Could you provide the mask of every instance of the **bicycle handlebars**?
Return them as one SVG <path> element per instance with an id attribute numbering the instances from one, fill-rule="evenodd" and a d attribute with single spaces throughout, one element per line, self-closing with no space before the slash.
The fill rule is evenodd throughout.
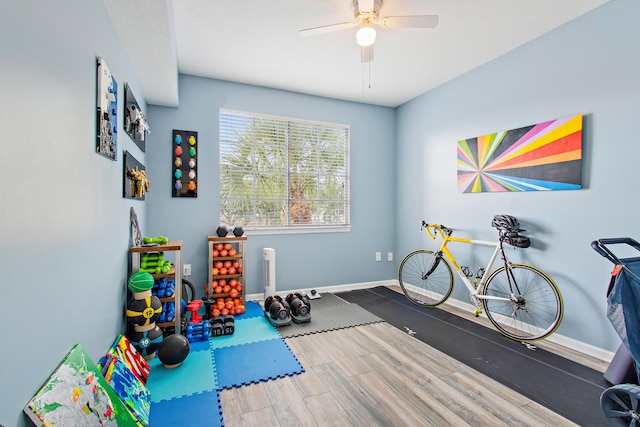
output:
<path id="1" fill-rule="evenodd" d="M 435 224 L 430 224 L 423 220 L 421 223 L 423 227 L 431 239 L 435 240 L 436 236 L 436 232 L 440 232 L 443 238 L 452 234 L 453 230 L 443 225 Z M 433 232 L 430 230 L 433 229 Z"/>

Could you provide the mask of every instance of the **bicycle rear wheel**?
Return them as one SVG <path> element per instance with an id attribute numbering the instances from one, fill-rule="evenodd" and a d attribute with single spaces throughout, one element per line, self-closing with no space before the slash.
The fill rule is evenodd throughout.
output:
<path id="1" fill-rule="evenodd" d="M 486 296 L 509 299 L 482 299 L 484 310 L 492 324 L 505 336 L 516 341 L 534 341 L 547 337 L 555 331 L 561 322 L 563 314 L 563 301 L 558 288 L 551 278 L 543 272 L 535 267 L 523 264 L 511 264 L 509 271 L 503 266 L 492 272 L 481 293 Z"/>
<path id="2" fill-rule="evenodd" d="M 400 264 L 398 272 L 399 283 L 406 297 L 415 304 L 425 307 L 434 307 L 442 303 L 450 296 L 453 289 L 453 274 L 451 268 L 447 262 L 442 258 L 436 259 L 435 251 L 423 249 L 418 249 L 407 254 Z M 430 270 L 432 271 L 427 275 Z"/>

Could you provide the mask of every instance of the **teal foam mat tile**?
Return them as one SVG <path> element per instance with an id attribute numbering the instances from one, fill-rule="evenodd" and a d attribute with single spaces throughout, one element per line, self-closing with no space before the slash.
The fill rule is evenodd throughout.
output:
<path id="1" fill-rule="evenodd" d="M 165 368 L 157 357 L 149 361 L 151 369 L 147 383 L 147 387 L 151 392 L 151 402 L 157 402 L 199 393 L 203 392 L 216 390 L 218 387 L 216 379 L 213 360 L 211 356 L 211 352 L 203 351 L 196 351 L 189 354 L 187 358 L 180 366 L 173 368 Z"/>
<path id="2" fill-rule="evenodd" d="M 255 317 L 235 320 L 235 331 L 233 335 L 229 335 L 210 338 L 209 343 L 211 349 L 235 346 L 249 343 L 281 338 L 277 331 L 262 314 L 260 317 Z"/>

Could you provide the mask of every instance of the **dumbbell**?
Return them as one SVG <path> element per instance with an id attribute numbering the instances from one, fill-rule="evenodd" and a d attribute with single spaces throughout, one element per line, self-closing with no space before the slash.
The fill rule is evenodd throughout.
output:
<path id="1" fill-rule="evenodd" d="M 311 317 L 310 313 L 311 309 L 310 300 L 307 295 L 302 295 L 299 293 L 291 293 L 287 295 L 286 300 L 290 307 L 291 314 L 294 322 L 301 323 L 310 321 Z"/>
<path id="2" fill-rule="evenodd" d="M 268 314 L 267 317 L 278 325 L 288 324 L 291 320 L 289 303 L 278 295 L 267 297 L 264 305 L 265 315 Z"/>
<path id="3" fill-rule="evenodd" d="M 203 297 L 202 300 L 204 304 L 205 308 L 205 312 L 203 318 L 210 321 L 211 317 L 212 307 L 215 302 L 215 299 L 211 298 Z"/>
<path id="4" fill-rule="evenodd" d="M 224 318 L 223 327 L 223 331 L 224 335 L 233 335 L 235 331 L 235 324 L 234 317 L 232 316 L 227 316 Z"/>
<path id="5" fill-rule="evenodd" d="M 216 233 L 219 237 L 223 237 L 227 236 L 228 232 L 229 232 L 228 228 L 222 225 L 221 225 L 217 228 Z"/>
<path id="6" fill-rule="evenodd" d="M 213 337 L 216 337 L 224 335 L 224 328 L 223 319 L 220 317 L 216 317 L 210 320 L 211 329 L 211 333 L 209 334 Z"/>

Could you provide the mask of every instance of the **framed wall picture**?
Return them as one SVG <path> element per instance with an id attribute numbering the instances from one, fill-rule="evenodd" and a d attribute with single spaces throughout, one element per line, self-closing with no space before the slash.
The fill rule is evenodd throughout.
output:
<path id="1" fill-rule="evenodd" d="M 117 153 L 117 83 L 110 71 L 103 58 L 98 57 L 97 62 L 97 121 L 96 152 L 115 161 Z"/>
<path id="2" fill-rule="evenodd" d="M 146 175 L 146 171 L 144 165 L 137 160 L 132 154 L 125 150 L 124 155 L 123 188 L 123 197 L 132 199 L 145 200 L 145 194 L 150 188 L 150 182 Z"/>
<path id="3" fill-rule="evenodd" d="M 193 131 L 173 130 L 172 137 L 172 197 L 197 197 L 197 182 L 198 178 L 197 174 L 198 164 L 197 160 L 198 140 L 198 132 Z"/>
<path id="4" fill-rule="evenodd" d="M 150 131 L 146 118 L 135 97 L 129 85 L 125 82 L 125 90 L 124 94 L 125 98 L 124 103 L 124 130 L 132 139 L 141 150 L 142 152 L 146 152 L 146 136 Z"/>
<path id="5" fill-rule="evenodd" d="M 582 133 L 583 115 L 579 114 L 515 129 L 498 132 L 458 141 L 457 158 L 457 177 L 458 191 L 465 193 L 537 191 L 552 190 L 572 190 L 581 188 Z"/>

